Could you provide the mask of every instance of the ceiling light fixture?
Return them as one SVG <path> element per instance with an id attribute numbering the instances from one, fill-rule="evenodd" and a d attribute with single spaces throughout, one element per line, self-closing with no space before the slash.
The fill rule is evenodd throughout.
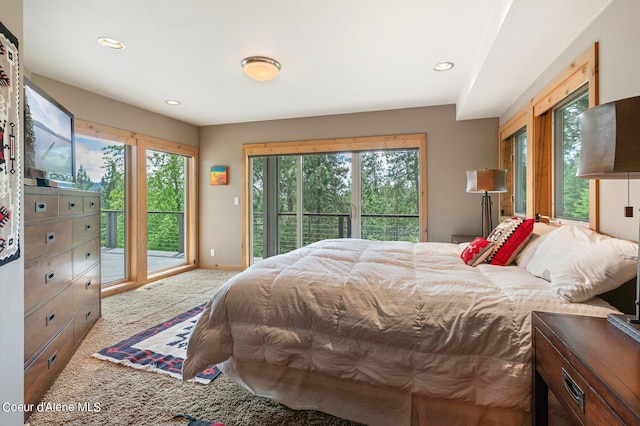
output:
<path id="1" fill-rule="evenodd" d="M 454 63 L 450 62 L 440 62 L 435 65 L 434 68 L 435 71 L 446 71 L 451 69 L 454 67 Z"/>
<path id="2" fill-rule="evenodd" d="M 112 48 L 110 49 L 120 50 L 125 48 L 125 44 L 120 41 L 116 39 L 108 37 L 102 37 L 98 38 L 98 43 L 105 47 Z"/>
<path id="3" fill-rule="evenodd" d="M 271 58 L 260 56 L 251 56 L 253 57 L 248 57 L 242 60 L 241 65 L 246 75 L 258 81 L 265 81 L 270 80 L 276 77 L 281 69 L 281 66 L 279 62 Z"/>
<path id="4" fill-rule="evenodd" d="M 165 103 L 169 105 L 181 105 L 181 102 L 177 100 L 173 100 L 169 99 L 170 100 L 165 100 Z"/>

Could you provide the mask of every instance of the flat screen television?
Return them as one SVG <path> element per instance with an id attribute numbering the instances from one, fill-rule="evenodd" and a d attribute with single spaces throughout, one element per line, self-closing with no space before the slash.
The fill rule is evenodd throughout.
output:
<path id="1" fill-rule="evenodd" d="M 40 186 L 70 186 L 75 180 L 74 123 L 74 115 L 31 81 L 25 78 L 24 115 L 24 127 L 25 183 L 36 184 Z"/>

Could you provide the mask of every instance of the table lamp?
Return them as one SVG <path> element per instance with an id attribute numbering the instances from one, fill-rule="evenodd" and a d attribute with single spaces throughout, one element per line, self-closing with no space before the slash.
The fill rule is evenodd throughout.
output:
<path id="1" fill-rule="evenodd" d="M 479 170 L 474 170 L 466 171 L 467 179 L 467 187 L 466 192 L 471 193 L 484 193 L 481 203 L 482 209 L 482 235 L 485 239 L 493 229 L 492 222 L 491 199 L 488 193 L 496 193 L 507 192 L 506 181 L 507 169 L 483 169 Z"/>

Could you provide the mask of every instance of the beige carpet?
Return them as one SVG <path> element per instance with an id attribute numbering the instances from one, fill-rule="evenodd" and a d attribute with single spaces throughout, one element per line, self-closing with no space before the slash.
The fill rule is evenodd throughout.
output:
<path id="1" fill-rule="evenodd" d="M 233 272 L 199 269 L 156 282 L 132 291 L 109 297 L 102 300 L 102 317 L 92 329 L 72 359 L 41 401 L 47 403 L 76 405 L 80 403 L 99 404 L 100 412 L 35 412 L 28 421 L 32 426 L 82 425 L 186 425 L 188 420 L 172 420 L 176 413 L 185 413 L 203 420 L 223 423 L 228 426 L 313 425 L 354 426 L 354 423 L 313 411 L 294 411 L 270 400 L 252 395 L 221 374 L 211 384 L 187 383 L 165 375 L 138 370 L 93 358 L 91 354 L 207 301 L 224 282 L 236 273 Z"/>

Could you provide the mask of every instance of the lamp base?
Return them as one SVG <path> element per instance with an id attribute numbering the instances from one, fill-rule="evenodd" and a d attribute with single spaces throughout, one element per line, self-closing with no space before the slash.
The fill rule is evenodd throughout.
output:
<path id="1" fill-rule="evenodd" d="M 608 314 L 607 321 L 635 340 L 640 343 L 640 324 L 636 323 L 629 322 L 636 317 L 632 315 L 614 314 Z"/>

